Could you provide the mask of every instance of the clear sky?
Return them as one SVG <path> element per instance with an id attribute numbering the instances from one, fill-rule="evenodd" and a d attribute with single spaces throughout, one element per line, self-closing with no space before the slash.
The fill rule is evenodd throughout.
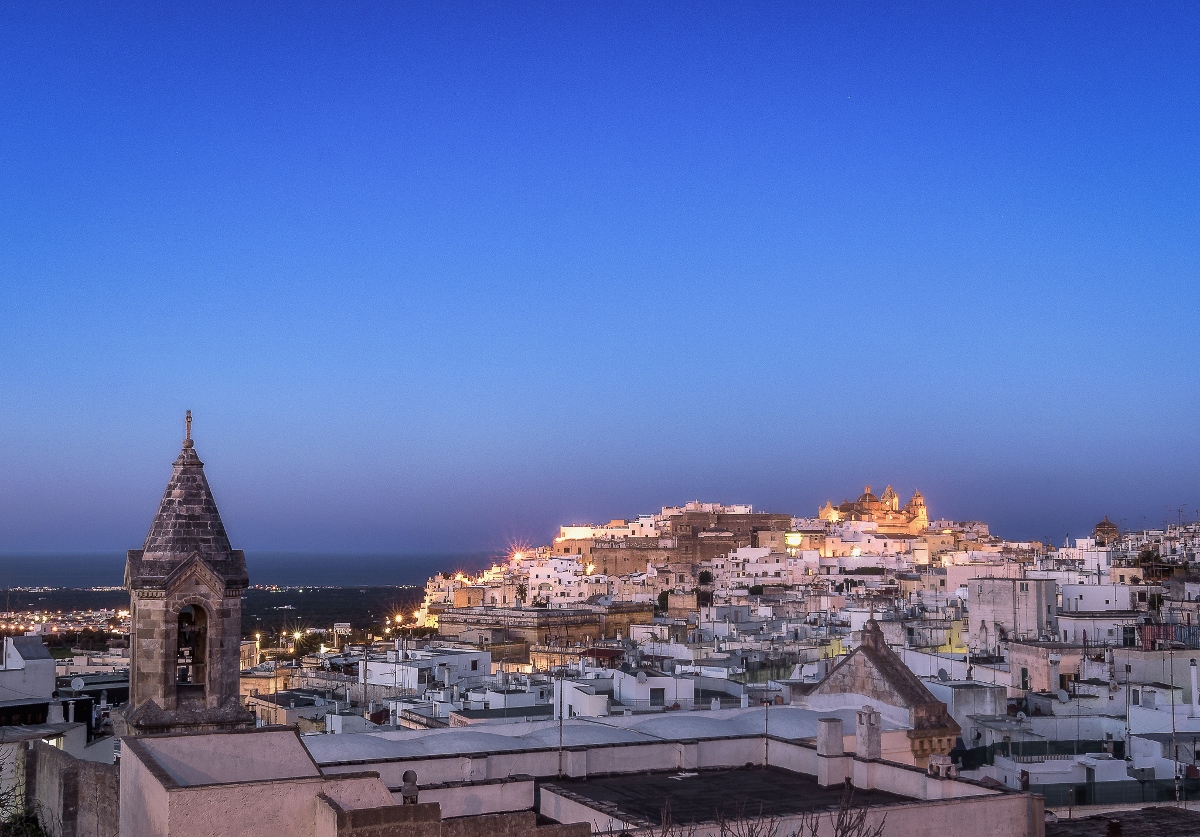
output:
<path id="1" fill-rule="evenodd" d="M 1196 514 L 1200 504 L 1200 5 L 1193 3 L 546 3 L 164 3 L 0 5 L 0 552 L 129 549 L 144 539 L 192 408 L 198 447 L 234 543 L 246 549 L 393 551 L 493 549 L 516 537 L 544 541 L 559 523 L 629 516 L 698 497 L 802 514 L 891 481 L 906 499 L 919 486 L 935 516 L 984 519 L 1010 538 L 1084 535 L 1104 513 L 1133 527 Z"/>

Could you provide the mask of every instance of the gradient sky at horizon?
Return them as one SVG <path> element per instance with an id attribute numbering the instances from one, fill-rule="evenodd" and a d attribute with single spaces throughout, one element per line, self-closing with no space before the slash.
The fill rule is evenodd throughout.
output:
<path id="1" fill-rule="evenodd" d="M 1009 538 L 1083 536 L 1104 513 L 1135 528 L 1200 511 L 1200 376 L 1194 343 L 1200 295 L 1200 7 L 1193 4 L 521 4 L 156 4 L 0 7 L 0 552 L 118 550 L 142 543 L 192 408 L 197 445 L 234 543 L 244 549 L 395 552 L 494 549 L 514 539 L 545 541 L 560 523 L 629 516 L 697 498 L 804 514 L 891 481 L 905 498 L 919 486 L 936 516 L 983 519 Z"/>

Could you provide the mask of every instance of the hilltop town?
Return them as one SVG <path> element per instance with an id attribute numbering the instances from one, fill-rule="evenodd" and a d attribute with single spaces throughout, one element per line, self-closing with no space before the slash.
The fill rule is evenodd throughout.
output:
<path id="1" fill-rule="evenodd" d="M 230 543 L 189 432 L 146 540 L 126 558 L 127 609 L 71 618 L 113 634 L 106 648 L 50 656 L 46 618 L 9 621 L 0 676 L 0 753 L 13 767 L 1 775 L 6 811 L 57 835 L 141 835 L 210 834 L 413 835 L 638 833 L 723 835 L 770 827 L 849 837 L 925 834 L 964 818 L 993 822 L 1003 834 L 1054 835 L 1061 818 L 1127 804 L 1179 803 L 1200 794 L 1195 740 L 1200 734 L 1200 577 L 1194 573 L 1200 524 L 1125 533 L 1105 517 L 1088 537 L 1067 545 L 1006 541 L 982 522 L 935 519 L 918 491 L 905 504 L 891 487 L 802 516 L 699 501 L 601 525 L 564 525 L 550 544 L 517 549 L 479 574 L 439 574 L 428 580 L 420 605 L 397 611 L 362 634 L 344 623 L 306 628 L 276 639 L 247 633 L 241 616 L 254 564 Z M 1191 833 L 1187 812 L 1158 808 L 1137 814 L 1163 834 Z M 268 797 L 279 813 L 266 819 L 255 813 Z"/>

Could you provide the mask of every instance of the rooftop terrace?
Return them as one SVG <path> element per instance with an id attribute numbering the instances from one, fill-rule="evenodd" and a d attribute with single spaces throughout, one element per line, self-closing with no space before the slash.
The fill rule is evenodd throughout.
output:
<path id="1" fill-rule="evenodd" d="M 570 794 L 575 800 L 624 822 L 655 826 L 660 825 L 668 798 L 670 819 L 680 824 L 714 822 L 722 816 L 727 819 L 747 817 L 778 817 L 813 811 L 837 811 L 843 792 L 843 786 L 821 787 L 814 777 L 777 768 L 756 766 L 730 769 L 616 775 L 573 780 L 557 780 L 542 787 L 550 790 Z M 856 807 L 898 804 L 913 801 L 908 798 L 880 791 L 859 789 L 855 792 L 853 802 Z"/>

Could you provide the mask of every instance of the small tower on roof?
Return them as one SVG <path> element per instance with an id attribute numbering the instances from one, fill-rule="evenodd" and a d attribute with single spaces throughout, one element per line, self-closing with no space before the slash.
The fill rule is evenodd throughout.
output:
<path id="1" fill-rule="evenodd" d="M 187 412 L 185 441 L 142 549 L 128 551 L 124 583 L 131 596 L 131 648 L 130 697 L 124 718 L 128 733 L 207 731 L 248 726 L 254 717 L 239 704 L 241 597 L 249 582 L 243 551 L 232 549 L 191 437 L 191 412 Z"/>

